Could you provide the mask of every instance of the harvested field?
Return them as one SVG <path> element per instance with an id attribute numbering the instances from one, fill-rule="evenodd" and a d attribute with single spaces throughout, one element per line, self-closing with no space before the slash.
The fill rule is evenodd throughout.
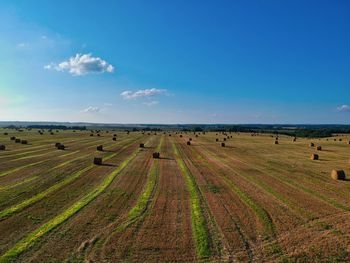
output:
<path id="1" fill-rule="evenodd" d="M 347 219 L 350 215 L 350 192 L 349 137 L 344 136 L 342 142 L 333 138 L 323 139 L 321 157 L 316 159 L 315 148 L 310 146 L 310 140 L 279 135 L 278 146 L 271 145 L 271 134 L 253 136 L 249 133 L 232 133 L 224 143 L 218 143 L 218 133 L 208 132 L 191 138 L 192 133 L 184 133 L 180 136 L 168 136 L 175 133 L 160 133 L 150 135 L 140 132 L 110 131 L 110 136 L 103 130 L 97 132 L 102 136 L 90 136 L 91 131 L 58 131 L 53 135 L 45 131 L 42 136 L 37 130 L 25 130 L 19 134 L 16 130 L 2 129 L 0 133 L 0 145 L 6 145 L 6 149 L 0 152 L 0 262 L 199 262 L 203 261 L 224 262 L 290 262 L 350 261 L 350 227 Z M 94 156 L 103 159 L 102 165 L 93 165 Z M 19 137 L 28 144 L 15 143 L 10 137 Z M 58 142 L 66 147 L 64 151 L 59 151 L 53 146 Z M 341 172 L 331 176 L 332 170 L 345 172 L 345 181 Z M 153 153 L 159 153 L 159 158 L 153 158 Z"/>

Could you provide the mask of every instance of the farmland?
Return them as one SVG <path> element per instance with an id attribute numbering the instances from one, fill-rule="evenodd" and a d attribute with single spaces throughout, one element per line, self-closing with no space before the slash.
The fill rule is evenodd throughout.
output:
<path id="1" fill-rule="evenodd" d="M 343 169 L 348 179 L 350 175 L 350 136 L 340 136 L 318 139 L 293 138 L 286 135 L 279 136 L 277 145 L 272 134 L 231 133 L 205 132 L 159 132 L 132 132 L 105 130 L 96 132 L 66 130 L 38 133 L 37 129 L 19 131 L 12 129 L 0 129 L 0 145 L 6 145 L 6 150 L 0 152 L 0 262 L 199 262 L 203 261 L 226 262 L 277 262 L 350 261 L 350 180 L 333 180 L 330 176 L 332 169 Z M 24 145 L 9 139 L 13 136 L 28 141 Z M 93 165 L 93 157 L 102 157 L 102 165 Z M 65 146 L 65 150 L 58 150 L 54 145 L 59 142 Z M 314 152 L 320 156 L 318 160 L 309 159 Z M 152 152 L 160 152 L 160 158 L 152 158 Z M 103 145 L 103 151 L 95 150 L 98 145 Z"/>

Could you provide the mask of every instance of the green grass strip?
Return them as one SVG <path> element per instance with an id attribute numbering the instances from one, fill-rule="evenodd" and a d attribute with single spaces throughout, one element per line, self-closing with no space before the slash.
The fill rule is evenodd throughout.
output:
<path id="1" fill-rule="evenodd" d="M 201 206 L 198 190 L 193 176 L 185 164 L 181 157 L 174 142 L 172 145 L 175 156 L 176 161 L 178 165 L 185 180 L 190 196 L 191 223 L 192 229 L 192 234 L 194 238 L 197 252 L 197 256 L 201 259 L 209 257 L 211 253 L 210 248 L 210 240 L 208 230 Z"/>
<path id="2" fill-rule="evenodd" d="M 30 205 L 39 201 L 46 197 L 48 195 L 52 193 L 66 185 L 67 185 L 72 182 L 78 178 L 84 173 L 90 170 L 95 166 L 93 165 L 89 165 L 89 166 L 75 173 L 71 176 L 67 178 L 62 181 L 57 183 L 44 191 L 39 193 L 32 197 L 23 201 L 23 202 L 8 208 L 1 211 L 0 212 L 0 220 L 1 220 L 13 214 L 14 213 L 19 211 Z M 106 161 L 112 158 L 117 155 L 121 151 L 127 147 L 129 146 L 129 144 L 125 146 L 122 149 L 116 153 L 112 154 L 104 159 L 104 161 Z"/>
<path id="3" fill-rule="evenodd" d="M 125 160 L 120 164 L 118 168 L 111 173 L 103 180 L 101 184 L 70 207 L 66 210 L 40 227 L 36 230 L 28 235 L 20 241 L 4 254 L 0 258 L 0 263 L 9 262 L 13 261 L 21 254 L 26 251 L 30 248 L 41 238 L 55 228 L 67 220 L 87 205 L 92 201 L 106 189 L 112 182 L 115 178 L 137 155 L 140 150 L 141 149 L 137 149 Z"/>
<path id="4" fill-rule="evenodd" d="M 270 243 L 271 238 L 276 237 L 276 231 L 275 226 L 270 216 L 267 211 L 252 199 L 252 198 L 229 179 L 228 179 L 226 175 L 219 171 L 220 177 L 221 177 L 232 191 L 237 195 L 244 204 L 251 208 L 254 213 L 260 220 L 263 224 L 264 229 L 262 235 L 264 241 L 270 242 L 268 245 L 267 248 L 269 254 L 276 254 L 282 256 L 282 261 L 286 261 L 283 255 L 283 250 L 280 246 L 275 240 Z M 207 167 L 212 170 L 212 169 L 200 154 L 198 153 L 197 159 L 201 160 L 201 163 Z M 212 158 L 217 159 L 212 153 L 207 151 L 207 152 Z"/>
<path id="5" fill-rule="evenodd" d="M 157 180 L 157 176 L 159 173 L 159 161 L 158 159 L 154 159 L 154 161 L 150 170 L 149 178 L 144 189 L 142 193 L 137 201 L 136 205 L 129 211 L 126 221 L 121 224 L 121 225 L 117 227 L 116 232 L 121 232 L 123 231 L 132 224 L 136 222 L 144 213 L 149 205 L 152 194 L 154 191 L 156 184 Z M 163 142 L 163 136 L 156 150 L 158 152 L 159 152 L 162 146 Z"/>

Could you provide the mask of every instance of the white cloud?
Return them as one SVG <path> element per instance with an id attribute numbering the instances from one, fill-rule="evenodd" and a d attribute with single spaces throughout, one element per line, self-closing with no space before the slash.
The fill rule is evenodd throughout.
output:
<path id="1" fill-rule="evenodd" d="M 165 89 L 161 89 L 151 88 L 153 89 L 149 89 L 139 90 L 135 92 L 129 91 L 124 91 L 120 94 L 123 98 L 128 100 L 133 99 L 141 98 L 150 97 L 157 95 L 166 93 L 167 92 Z"/>
<path id="2" fill-rule="evenodd" d="M 114 105 L 111 103 L 106 103 L 108 102 L 104 103 L 104 106 L 110 107 Z"/>
<path id="3" fill-rule="evenodd" d="M 157 101 L 152 101 L 148 102 L 143 103 L 148 106 L 153 106 L 159 104 L 159 102 Z"/>
<path id="4" fill-rule="evenodd" d="M 53 63 L 44 66 L 44 68 L 49 70 L 53 69 L 59 71 L 67 71 L 71 74 L 75 76 L 80 76 L 92 73 L 102 73 L 106 72 L 111 73 L 114 71 L 114 67 L 112 65 L 98 57 L 94 57 L 90 54 L 76 54 L 75 56 L 70 58 L 67 60 L 62 62 L 57 65 Z"/>
<path id="5" fill-rule="evenodd" d="M 100 112 L 100 108 L 98 107 L 97 107 L 90 106 L 82 111 L 85 113 L 98 113 Z"/>
<path id="6" fill-rule="evenodd" d="M 18 43 L 17 46 L 19 48 L 25 48 L 29 47 L 29 43 L 21 42 L 23 43 Z"/>
<path id="7" fill-rule="evenodd" d="M 337 106 L 337 110 L 340 112 L 350 112 L 350 106 L 348 105 L 342 105 L 338 107 Z"/>

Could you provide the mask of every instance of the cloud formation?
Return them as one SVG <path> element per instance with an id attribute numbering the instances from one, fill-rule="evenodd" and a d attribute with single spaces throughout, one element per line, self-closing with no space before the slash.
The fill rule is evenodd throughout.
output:
<path id="1" fill-rule="evenodd" d="M 340 112 L 350 112 L 350 106 L 348 105 L 342 105 L 338 107 L 337 106 L 337 110 Z"/>
<path id="2" fill-rule="evenodd" d="M 149 89 L 139 90 L 135 92 L 129 91 L 124 91 L 120 94 L 123 98 L 128 100 L 140 98 L 145 98 L 150 97 L 161 94 L 165 94 L 166 92 L 166 90 L 165 89 L 161 89 L 151 88 L 153 89 Z"/>
<path id="3" fill-rule="evenodd" d="M 88 113 L 98 113 L 100 112 L 100 108 L 99 107 L 95 107 L 89 106 L 89 107 L 83 110 L 83 112 Z"/>
<path id="4" fill-rule="evenodd" d="M 143 103 L 148 106 L 153 106 L 159 104 L 159 102 L 157 101 L 152 101 L 148 102 Z"/>
<path id="5" fill-rule="evenodd" d="M 92 73 L 102 73 L 106 72 L 111 73 L 114 71 L 114 67 L 110 64 L 104 60 L 98 57 L 94 57 L 90 54 L 81 54 L 77 53 L 74 57 L 69 58 L 69 59 L 58 64 L 51 63 L 43 67 L 48 70 L 53 69 L 59 71 L 66 71 L 75 76 L 80 76 Z"/>

